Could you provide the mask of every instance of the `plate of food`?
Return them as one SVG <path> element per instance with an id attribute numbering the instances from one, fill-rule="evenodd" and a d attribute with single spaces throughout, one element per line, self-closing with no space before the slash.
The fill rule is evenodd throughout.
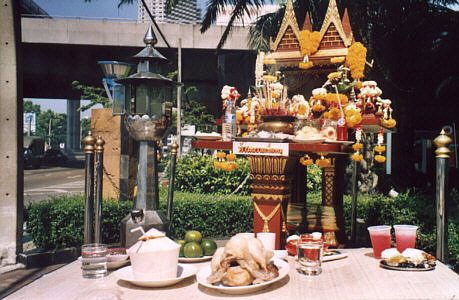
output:
<path id="1" fill-rule="evenodd" d="M 287 276 L 289 269 L 289 264 L 285 261 L 274 257 L 274 251 L 265 249 L 261 241 L 255 238 L 248 238 L 242 235 L 235 235 L 227 242 L 225 246 L 217 249 L 213 256 L 210 264 L 200 270 L 196 276 L 198 283 L 204 287 L 228 294 L 244 294 L 249 293 L 263 289 Z"/>
<path id="2" fill-rule="evenodd" d="M 275 277 L 267 281 L 262 281 L 259 283 L 252 283 L 247 285 L 235 286 L 224 285 L 226 284 L 232 284 L 231 281 L 239 281 L 233 277 L 243 277 L 241 267 L 231 267 L 235 269 L 234 274 L 230 275 L 225 275 L 224 279 L 221 280 L 224 282 L 219 282 L 215 284 L 208 283 L 208 279 L 212 272 L 211 270 L 211 266 L 207 266 L 200 270 L 196 276 L 198 283 L 207 288 L 213 289 L 223 293 L 230 294 L 244 294 L 253 292 L 261 290 L 278 281 L 279 281 L 288 275 L 289 269 L 288 263 L 282 260 L 278 259 L 273 259 L 268 266 L 268 268 L 276 268 L 278 273 Z"/>
<path id="3" fill-rule="evenodd" d="M 194 258 L 180 257 L 178 258 L 179 262 L 186 263 L 195 263 L 207 261 L 212 259 L 212 256 L 202 256 L 200 257 L 192 257 Z"/>
<path id="4" fill-rule="evenodd" d="M 146 287 L 163 287 L 172 285 L 181 281 L 187 278 L 196 274 L 197 268 L 193 266 L 189 265 L 178 264 L 177 271 L 177 276 L 173 278 L 168 278 L 152 280 L 138 278 L 134 276 L 134 273 L 131 265 L 118 270 L 114 272 L 115 276 L 119 279 L 129 282 L 137 286 Z"/>
<path id="5" fill-rule="evenodd" d="M 384 250 L 381 254 L 382 259 L 380 262 L 380 267 L 387 269 L 402 271 L 427 271 L 435 269 L 436 263 L 435 257 L 423 251 L 418 249 L 408 248 L 401 253 L 394 248 Z"/>

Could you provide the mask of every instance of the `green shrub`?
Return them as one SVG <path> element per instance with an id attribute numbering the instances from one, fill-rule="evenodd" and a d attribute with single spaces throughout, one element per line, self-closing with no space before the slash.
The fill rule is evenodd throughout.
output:
<path id="1" fill-rule="evenodd" d="M 197 153 L 187 155 L 182 158 L 177 160 L 175 179 L 175 189 L 178 191 L 185 191 L 197 193 L 211 193 L 228 194 L 235 190 L 244 180 L 250 171 L 250 164 L 246 158 L 240 157 L 235 160 L 239 166 L 236 170 L 230 172 L 214 167 L 214 158 L 208 155 L 202 155 Z M 322 181 L 322 169 L 314 165 L 310 165 L 307 169 L 308 174 L 307 179 L 307 187 L 308 191 L 317 191 L 321 189 Z M 237 193 L 240 195 L 250 195 L 250 180 L 248 180 Z"/>
<path id="2" fill-rule="evenodd" d="M 250 170 L 248 160 L 244 158 L 237 158 L 236 161 L 239 165 L 237 169 L 230 172 L 214 167 L 214 158 L 208 155 L 202 155 L 196 153 L 189 154 L 177 160 L 174 186 L 176 191 L 185 191 L 203 194 L 228 194 L 235 190 L 243 181 L 249 173 Z M 249 195 L 250 181 L 248 180 L 237 193 L 243 195 Z"/>
<path id="3" fill-rule="evenodd" d="M 84 197 L 81 195 L 73 195 L 53 198 L 47 201 L 30 204 L 26 209 L 27 231 L 32 235 L 35 245 L 44 250 L 58 249 L 75 246 L 79 246 L 83 243 L 84 219 Z M 129 213 L 132 207 L 132 202 L 122 202 L 111 200 L 104 200 L 102 206 L 102 242 L 109 244 L 119 242 L 120 234 L 120 220 Z"/>
<path id="4" fill-rule="evenodd" d="M 171 225 L 171 238 L 182 238 L 186 231 L 192 229 L 201 231 L 204 237 L 227 237 L 239 232 L 251 231 L 253 224 L 253 209 L 250 197 L 246 196 L 233 196 L 226 198 L 214 195 L 206 195 L 174 192 L 173 221 Z M 79 246 L 83 243 L 84 217 L 84 197 L 81 195 L 56 197 L 47 201 L 30 204 L 26 209 L 27 230 L 33 238 L 35 245 L 44 250 L 48 250 Z M 102 207 L 102 242 L 107 244 L 120 243 L 120 221 L 129 214 L 133 206 L 132 202 L 121 202 L 113 200 L 104 200 Z M 160 208 L 166 215 L 167 189 L 163 187 L 160 191 Z"/>

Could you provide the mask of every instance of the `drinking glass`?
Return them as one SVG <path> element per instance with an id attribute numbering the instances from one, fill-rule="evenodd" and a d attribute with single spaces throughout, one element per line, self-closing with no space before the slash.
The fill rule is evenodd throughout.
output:
<path id="1" fill-rule="evenodd" d="M 381 253 L 383 250 L 391 248 L 391 226 L 383 225 L 379 225 L 381 226 L 372 226 L 368 227 L 368 229 L 373 249 L 374 257 L 377 259 L 381 259 Z"/>
<path id="2" fill-rule="evenodd" d="M 107 256 L 108 254 L 107 245 L 98 243 L 94 243 L 92 244 L 87 244 L 83 245 L 81 249 L 82 259 L 82 274 L 84 278 L 104 278 L 107 274 Z"/>
<path id="3" fill-rule="evenodd" d="M 311 235 L 301 235 L 297 243 L 297 252 L 299 265 L 298 272 L 307 275 L 317 275 L 321 274 L 322 270 L 321 265 L 323 254 L 323 240 L 319 239 L 313 239 Z"/>
<path id="4" fill-rule="evenodd" d="M 395 234 L 396 242 L 396 247 L 399 252 L 402 253 L 405 249 L 410 248 L 415 248 L 417 226 L 411 225 L 394 225 Z"/>

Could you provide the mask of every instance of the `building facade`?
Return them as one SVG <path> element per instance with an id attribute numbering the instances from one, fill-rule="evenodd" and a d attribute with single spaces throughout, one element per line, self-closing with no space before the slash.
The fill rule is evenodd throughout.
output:
<path id="1" fill-rule="evenodd" d="M 157 23 L 164 23 L 187 24 L 196 24 L 201 22 L 201 9 L 197 5 L 197 0 L 179 0 L 178 4 L 173 8 L 170 14 L 166 14 L 165 8 L 166 0 L 146 0 L 145 2 L 154 18 Z M 142 1 L 138 1 L 138 22 L 142 23 L 146 23 L 151 21 L 147 11 L 143 5 Z"/>

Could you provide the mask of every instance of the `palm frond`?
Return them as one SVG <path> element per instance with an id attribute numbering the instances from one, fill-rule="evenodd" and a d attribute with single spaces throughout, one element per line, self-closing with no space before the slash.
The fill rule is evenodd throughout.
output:
<path id="1" fill-rule="evenodd" d="M 278 9 L 278 11 L 260 16 L 257 21 L 253 23 L 249 30 L 248 45 L 249 48 L 266 52 L 270 50 L 269 40 L 271 36 L 274 38 L 280 27 L 285 10 L 285 7 Z"/>

